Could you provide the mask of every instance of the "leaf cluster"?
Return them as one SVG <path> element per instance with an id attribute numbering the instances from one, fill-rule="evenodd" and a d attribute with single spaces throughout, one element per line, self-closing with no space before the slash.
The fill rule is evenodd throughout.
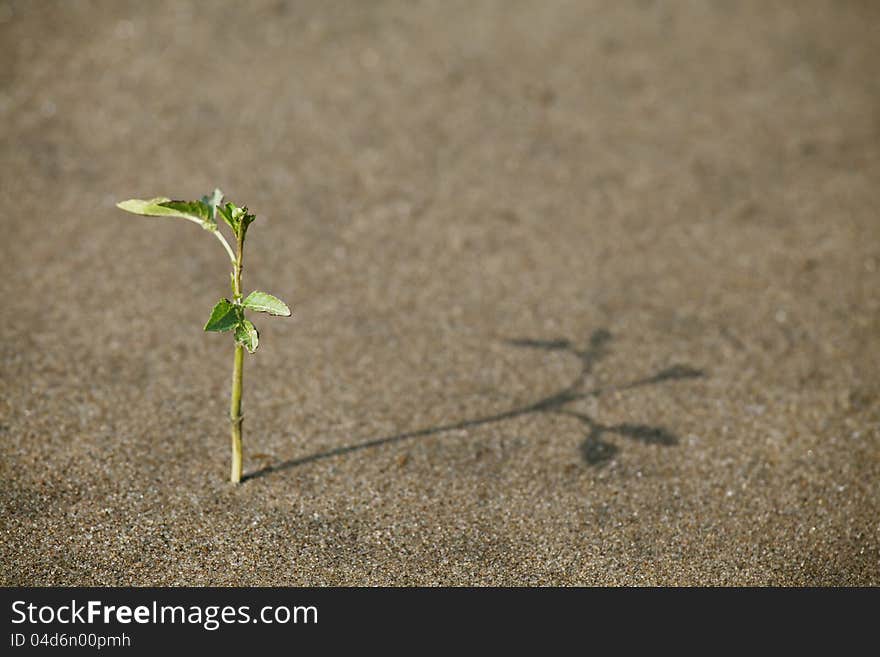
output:
<path id="1" fill-rule="evenodd" d="M 217 213 L 232 230 L 237 239 L 243 239 L 248 227 L 255 219 L 255 215 L 249 214 L 246 206 L 238 207 L 231 203 L 227 202 L 228 203 L 215 205 Z"/>
<path id="2" fill-rule="evenodd" d="M 291 312 L 288 306 L 278 298 L 261 291 L 254 291 L 241 301 L 222 298 L 214 307 L 210 317 L 203 330 L 209 332 L 219 332 L 234 331 L 235 342 L 245 347 L 249 353 L 254 353 L 259 346 L 259 333 L 253 324 L 245 318 L 245 309 L 277 316 L 290 316 Z"/>
<path id="3" fill-rule="evenodd" d="M 255 215 L 249 213 L 246 206 L 240 207 L 230 202 L 224 202 L 224 195 L 220 189 L 215 189 L 212 193 L 193 201 L 172 200 L 166 197 L 157 197 L 150 199 L 132 199 L 116 204 L 121 209 L 136 214 L 146 216 L 182 218 L 196 223 L 206 230 L 216 234 L 240 273 L 240 256 L 234 254 L 218 228 L 218 217 L 231 228 L 241 248 L 248 228 L 255 219 Z M 214 307 L 204 330 L 212 332 L 233 331 L 236 342 L 253 354 L 259 344 L 259 333 L 253 324 L 245 316 L 245 309 L 277 316 L 290 316 L 291 312 L 288 306 L 278 298 L 261 291 L 254 291 L 243 299 L 237 292 L 237 287 L 234 283 L 234 293 L 232 301 L 223 297 Z"/>

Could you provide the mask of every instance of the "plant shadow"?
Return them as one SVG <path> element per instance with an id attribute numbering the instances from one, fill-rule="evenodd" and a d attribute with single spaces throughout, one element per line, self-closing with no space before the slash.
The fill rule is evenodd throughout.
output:
<path id="1" fill-rule="evenodd" d="M 580 447 L 581 456 L 587 464 L 597 467 L 607 464 L 619 451 L 619 447 L 605 439 L 605 435 L 612 434 L 645 444 L 672 446 L 679 444 L 677 436 L 664 427 L 627 423 L 608 425 L 597 422 L 591 415 L 567 409 L 571 403 L 612 393 L 687 379 L 705 377 L 704 370 L 685 365 L 674 365 L 648 376 L 620 384 L 592 388 L 588 385 L 594 366 L 608 354 L 612 335 L 608 330 L 600 329 L 593 332 L 586 345 L 580 347 L 566 339 L 541 340 L 527 339 L 512 339 L 505 342 L 515 347 L 567 352 L 580 360 L 580 372 L 570 383 L 552 394 L 534 402 L 494 414 L 388 436 L 328 450 L 264 467 L 245 476 L 244 480 L 257 478 L 317 461 L 366 449 L 446 432 L 477 427 L 532 414 L 555 414 L 576 418 L 588 432 Z"/>

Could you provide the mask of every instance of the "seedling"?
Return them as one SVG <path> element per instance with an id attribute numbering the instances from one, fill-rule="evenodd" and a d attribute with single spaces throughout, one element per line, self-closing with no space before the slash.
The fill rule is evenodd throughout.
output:
<path id="1" fill-rule="evenodd" d="M 255 215 L 249 214 L 246 207 L 239 207 L 230 202 L 223 203 L 223 193 L 216 188 L 212 195 L 193 201 L 177 201 L 162 197 L 146 200 L 132 199 L 116 204 L 119 208 L 132 213 L 146 216 L 180 218 L 194 222 L 215 236 L 224 248 L 232 264 L 231 281 L 231 299 L 223 298 L 214 307 L 203 330 L 211 332 L 234 332 L 234 356 L 230 410 L 231 438 L 232 443 L 231 482 L 240 483 L 242 474 L 242 430 L 243 418 L 241 410 L 244 350 L 252 354 L 257 350 L 259 343 L 259 334 L 253 323 L 245 317 L 245 311 L 250 310 L 278 316 L 290 316 L 291 312 L 288 306 L 278 298 L 261 291 L 254 291 L 243 298 L 241 281 L 245 238 L 249 225 L 255 220 Z M 235 252 L 220 230 L 217 221 L 218 216 L 230 227 L 235 238 L 236 247 Z"/>

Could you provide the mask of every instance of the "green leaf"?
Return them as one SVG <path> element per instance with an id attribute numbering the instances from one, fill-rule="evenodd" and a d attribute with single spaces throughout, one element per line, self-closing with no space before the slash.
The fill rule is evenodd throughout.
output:
<path id="1" fill-rule="evenodd" d="M 193 217 L 201 223 L 203 227 L 209 230 L 216 230 L 216 223 L 213 216 L 213 210 L 208 204 L 201 200 L 195 201 L 172 201 L 161 202 L 161 207 L 168 208 L 177 212 L 181 216 L 187 218 Z"/>
<path id="2" fill-rule="evenodd" d="M 172 200 L 166 197 L 156 197 L 156 198 L 144 200 L 140 199 L 131 199 L 117 203 L 117 207 L 126 211 L 136 214 L 148 216 L 179 216 L 173 211 L 158 204 Z"/>
<path id="3" fill-rule="evenodd" d="M 146 200 L 138 199 L 131 199 L 116 204 L 121 209 L 136 214 L 145 216 L 168 217 L 177 217 L 186 219 L 194 222 L 209 230 L 216 229 L 216 224 L 213 219 L 209 206 L 201 201 L 175 201 L 165 197 L 158 197 Z"/>
<path id="4" fill-rule="evenodd" d="M 255 217 L 247 212 L 247 207 L 239 207 L 228 201 L 227 203 L 218 205 L 217 209 L 222 219 L 230 226 L 237 237 L 241 231 L 246 231 L 247 227 L 254 221 Z"/>
<path id="5" fill-rule="evenodd" d="M 253 324 L 247 320 L 243 319 L 235 326 L 235 342 L 242 345 L 247 349 L 249 353 L 254 353 L 258 347 L 259 341 L 259 333 Z"/>
<path id="6" fill-rule="evenodd" d="M 232 228 L 233 232 L 237 232 L 237 221 L 233 217 L 233 211 L 235 207 L 232 203 L 227 202 L 226 204 L 218 204 L 216 208 L 217 211 L 220 215 L 224 222 Z"/>
<path id="7" fill-rule="evenodd" d="M 215 188 L 213 192 L 210 196 L 203 196 L 201 200 L 209 209 L 211 218 L 216 224 L 216 212 L 217 208 L 221 203 L 223 199 L 223 193 L 219 188 Z"/>
<path id="8" fill-rule="evenodd" d="M 240 312 L 237 307 L 224 297 L 214 307 L 210 317 L 204 328 L 205 331 L 216 332 L 223 332 L 234 329 L 240 320 Z"/>
<path id="9" fill-rule="evenodd" d="M 241 223 L 243 230 L 246 230 L 249 225 L 256 219 L 256 216 L 247 212 L 247 207 L 243 207 L 243 214 L 241 218 Z"/>
<path id="10" fill-rule="evenodd" d="M 247 296 L 242 304 L 246 308 L 259 312 L 264 312 L 278 316 L 291 316 L 291 309 L 282 301 L 275 296 L 259 291 L 254 291 Z"/>

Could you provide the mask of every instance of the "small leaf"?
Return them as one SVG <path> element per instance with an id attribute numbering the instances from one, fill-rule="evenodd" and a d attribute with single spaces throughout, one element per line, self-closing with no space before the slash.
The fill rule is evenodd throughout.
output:
<path id="1" fill-rule="evenodd" d="M 203 196 L 201 200 L 209 209 L 211 218 L 216 224 L 216 212 L 217 208 L 221 203 L 223 199 L 223 193 L 219 188 L 215 188 L 213 192 L 210 196 Z"/>
<path id="2" fill-rule="evenodd" d="M 161 202 L 161 206 L 175 211 L 185 218 L 194 218 L 200 222 L 204 228 L 211 230 L 216 229 L 216 223 L 213 217 L 214 213 L 211 207 L 205 202 L 201 200 L 195 201 L 171 201 Z"/>
<path id="3" fill-rule="evenodd" d="M 259 341 L 259 333 L 253 324 L 248 320 L 242 319 L 235 327 L 235 342 L 242 345 L 247 349 L 249 353 L 254 353 L 258 347 Z"/>
<path id="4" fill-rule="evenodd" d="M 278 316 L 291 316 L 290 308 L 282 301 L 275 296 L 259 291 L 254 291 L 243 301 L 242 305 L 246 308 L 259 312 L 264 312 Z"/>
<path id="5" fill-rule="evenodd" d="M 237 223 L 232 212 L 235 207 L 232 203 L 227 202 L 226 204 L 218 204 L 216 209 L 225 223 L 227 223 L 233 231 L 237 233 Z"/>
<path id="6" fill-rule="evenodd" d="M 247 207 L 243 207 L 243 214 L 241 218 L 241 224 L 243 229 L 246 230 L 249 225 L 256 219 L 256 216 L 247 212 Z"/>
<path id="7" fill-rule="evenodd" d="M 164 208 L 158 204 L 172 200 L 166 197 L 158 197 L 146 200 L 140 199 L 131 199 L 117 203 L 117 207 L 126 211 L 136 214 L 147 216 L 178 216 L 177 213 L 167 208 Z"/>
<path id="8" fill-rule="evenodd" d="M 220 332 L 224 332 L 235 328 L 239 320 L 239 313 L 235 305 L 223 297 L 214 307 L 210 317 L 204 328 L 205 331 Z"/>
<path id="9" fill-rule="evenodd" d="M 200 201 L 187 202 L 183 201 L 174 201 L 165 197 L 157 197 L 149 200 L 132 199 L 118 203 L 117 207 L 126 211 L 143 216 L 172 217 L 183 218 L 194 222 L 209 230 L 216 228 L 209 207 Z"/>
<path id="10" fill-rule="evenodd" d="M 230 226 L 237 237 L 241 231 L 246 231 L 247 227 L 254 221 L 255 217 L 247 212 L 247 207 L 239 207 L 230 202 L 218 205 L 217 209 L 222 219 Z"/>
<path id="11" fill-rule="evenodd" d="M 170 199 L 166 197 L 156 197 L 156 198 L 144 200 L 142 199 L 131 199 L 117 203 L 117 207 L 132 213 L 144 215 L 148 214 L 147 208 L 159 205 L 159 203 L 169 201 Z"/>

